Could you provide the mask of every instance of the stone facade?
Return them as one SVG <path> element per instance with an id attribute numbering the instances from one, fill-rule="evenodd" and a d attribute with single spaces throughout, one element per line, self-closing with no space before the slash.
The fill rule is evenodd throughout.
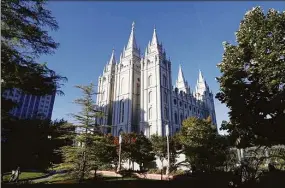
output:
<path id="1" fill-rule="evenodd" d="M 134 23 L 133 22 L 131 32 L 127 46 L 124 48 L 117 63 L 113 49 L 111 56 L 98 80 L 98 94 L 96 99 L 98 108 L 107 116 L 96 119 L 97 123 L 101 125 L 112 125 L 111 129 L 105 130 L 116 136 L 123 132 L 132 132 L 143 133 L 148 137 L 154 133 L 165 137 L 167 126 L 171 135 L 178 131 L 181 127 L 182 121 L 188 117 L 195 116 L 201 118 L 206 118 L 210 116 L 216 126 L 216 119 L 213 95 L 208 86 L 200 70 L 195 91 L 191 91 L 189 85 L 185 79 L 180 64 L 176 85 L 172 87 L 172 76 L 171 61 L 166 58 L 166 52 L 161 43 L 159 43 L 155 28 L 153 34 L 152 39 L 148 44 L 145 51 L 144 56 L 140 56 L 140 50 L 137 45 L 135 37 Z"/>

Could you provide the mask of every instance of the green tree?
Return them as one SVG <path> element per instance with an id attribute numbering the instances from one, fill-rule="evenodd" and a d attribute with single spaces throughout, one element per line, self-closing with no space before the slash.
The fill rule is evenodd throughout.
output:
<path id="1" fill-rule="evenodd" d="M 146 136 L 142 134 L 138 134 L 136 139 L 134 143 L 134 146 L 131 151 L 133 157 L 132 157 L 134 161 L 135 162 L 140 165 L 140 170 L 145 170 L 150 162 L 151 162 L 155 160 L 155 155 L 153 152 L 152 148 L 152 144 L 148 138 L 146 138 Z"/>
<path id="2" fill-rule="evenodd" d="M 60 94 L 64 94 L 60 90 L 60 85 L 59 81 L 67 79 L 57 74 L 51 69 L 47 68 L 46 64 L 38 64 L 37 60 L 40 55 L 52 54 L 59 44 L 55 42 L 48 34 L 48 30 L 57 30 L 59 26 L 49 10 L 45 9 L 45 1 L 41 0 L 31 1 L 9 0 L 3 0 L 1 3 L 1 96 L 3 96 L 3 92 L 14 88 L 18 88 L 23 92 L 36 95 L 43 95 L 50 94 L 56 91 Z M 15 104 L 14 102 L 3 97 L 1 97 L 1 108 L 2 118 L 7 117 L 7 113 L 13 108 Z"/>
<path id="3" fill-rule="evenodd" d="M 126 161 L 129 160 L 129 164 L 130 166 L 131 162 L 134 162 L 135 158 L 134 151 L 133 153 L 135 146 L 135 142 L 137 138 L 137 134 L 135 133 L 123 133 L 122 136 L 121 153 L 121 159 L 122 161 Z"/>
<path id="4" fill-rule="evenodd" d="M 226 161 L 226 157 L 228 153 L 229 149 L 226 139 L 218 134 L 214 125 L 212 125 L 211 121 L 207 120 L 199 119 L 195 117 L 191 117 L 183 121 L 183 125 L 180 132 L 178 137 L 180 142 L 183 146 L 183 151 L 186 156 L 186 161 L 195 166 L 197 170 L 212 171 L 217 169 L 215 168 L 223 166 Z"/>
<path id="5" fill-rule="evenodd" d="M 93 168 L 94 172 L 94 178 L 96 177 L 97 171 L 101 166 L 105 166 L 107 164 L 114 164 L 117 159 L 116 145 L 115 145 L 111 135 L 105 135 L 103 136 L 96 136 L 94 139 L 92 146 L 91 158 L 90 165 L 92 170 Z"/>
<path id="6" fill-rule="evenodd" d="M 94 90 L 94 85 L 92 84 L 85 86 L 75 86 L 82 91 L 83 97 L 75 100 L 75 103 L 81 106 L 81 111 L 77 113 L 72 115 L 76 121 L 76 124 L 67 124 L 66 127 L 75 127 L 77 131 L 73 132 L 68 131 L 61 139 L 72 138 L 76 143 L 72 146 L 66 146 L 62 147 L 60 151 L 64 159 L 64 163 L 59 166 L 59 168 L 70 169 L 70 175 L 76 178 L 81 182 L 89 175 L 91 170 L 96 171 L 103 161 L 102 155 L 103 157 L 106 149 L 106 139 L 103 137 L 100 126 L 96 124 L 95 119 L 97 115 L 97 111 L 93 109 L 95 109 L 95 103 L 93 99 L 93 95 L 96 94 L 93 90 Z"/>
<path id="7" fill-rule="evenodd" d="M 236 34 L 237 45 L 233 45 L 226 42 L 224 44 L 224 52 L 222 61 L 218 66 L 222 74 L 218 79 L 220 86 L 220 91 L 216 97 L 229 108 L 230 123 L 224 124 L 223 129 L 227 130 L 230 136 L 235 140 L 240 139 L 238 147 L 246 147 L 254 145 L 264 145 L 268 146 L 278 144 L 285 144 L 285 139 L 284 135 L 285 127 L 284 125 L 285 119 L 285 61 L 284 57 L 285 51 L 285 12 L 279 12 L 271 8 L 266 15 L 260 7 L 256 7 L 246 13 Z"/>
<path id="8" fill-rule="evenodd" d="M 168 156 L 167 151 L 167 141 L 166 137 L 156 135 L 152 135 L 150 140 L 151 140 L 152 145 L 155 156 L 159 158 L 159 159 L 163 166 L 163 162 L 165 159 L 166 161 Z M 170 161 L 170 171 L 174 170 L 176 167 L 176 158 L 177 158 L 179 153 L 178 149 L 179 149 L 177 138 L 177 136 L 173 135 L 175 136 L 169 137 L 169 143 Z"/>

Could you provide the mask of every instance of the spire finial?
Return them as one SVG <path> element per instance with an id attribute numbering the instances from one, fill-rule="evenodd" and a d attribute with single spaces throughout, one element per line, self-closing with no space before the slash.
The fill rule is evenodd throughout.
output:
<path id="1" fill-rule="evenodd" d="M 156 31 L 156 27 L 154 26 L 153 36 L 152 39 L 151 44 L 154 45 L 158 45 L 159 44 L 158 41 Z"/>
<path id="2" fill-rule="evenodd" d="M 115 55 L 115 51 L 113 47 L 111 57 L 109 61 L 109 64 L 116 64 Z"/>
<path id="3" fill-rule="evenodd" d="M 134 34 L 134 30 L 135 22 L 133 22 L 132 25 L 131 33 L 129 39 L 127 46 L 126 50 L 127 49 L 136 49 L 137 50 L 138 49 L 137 46 Z"/>
<path id="4" fill-rule="evenodd" d="M 132 23 L 132 30 L 134 30 L 135 24 L 134 20 Z"/>

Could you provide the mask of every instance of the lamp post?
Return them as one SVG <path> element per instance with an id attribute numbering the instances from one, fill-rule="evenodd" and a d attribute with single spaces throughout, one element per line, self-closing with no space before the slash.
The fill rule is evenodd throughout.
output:
<path id="1" fill-rule="evenodd" d="M 119 173 L 121 166 L 121 149 L 122 137 L 120 133 L 119 138 L 119 160 L 118 164 L 119 162 L 117 170 Z"/>
<path id="2" fill-rule="evenodd" d="M 166 172 L 166 174 L 169 180 L 169 173 L 170 163 L 170 159 L 169 144 L 169 128 L 167 123 L 166 127 L 166 131 L 167 145 L 167 158 L 168 162 Z"/>

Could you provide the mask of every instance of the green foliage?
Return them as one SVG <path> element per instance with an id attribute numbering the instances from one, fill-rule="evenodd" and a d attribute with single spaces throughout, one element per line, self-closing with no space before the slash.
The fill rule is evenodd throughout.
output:
<path id="1" fill-rule="evenodd" d="M 78 113 L 72 115 L 76 121 L 77 121 L 75 125 L 71 124 L 66 124 L 66 130 L 70 130 L 72 127 L 77 129 L 75 132 L 70 131 L 66 131 L 64 136 L 60 137 L 63 139 L 69 138 L 74 140 L 75 144 L 71 146 L 63 146 L 60 151 L 65 161 L 57 168 L 64 168 L 65 170 L 69 170 L 69 175 L 77 180 L 82 181 L 89 176 L 91 170 L 95 170 L 95 175 L 98 168 L 102 165 L 114 161 L 116 156 L 116 148 L 114 144 L 113 139 L 109 136 L 103 135 L 101 131 L 101 127 L 95 123 L 95 119 L 97 116 L 97 112 L 95 109 L 95 103 L 93 99 L 94 91 L 94 86 L 95 85 L 91 84 L 86 86 L 75 86 L 82 91 L 83 97 L 75 100 L 75 103 L 81 106 L 81 111 Z"/>
<path id="2" fill-rule="evenodd" d="M 132 152 L 134 157 L 134 161 L 140 165 L 140 170 L 144 170 L 145 166 L 146 168 L 148 164 L 154 160 L 155 160 L 155 156 L 152 149 L 152 145 L 149 139 L 144 136 L 146 135 L 140 134 L 136 136 L 138 137 L 137 138 L 135 142 L 135 147 L 134 147 Z"/>
<path id="3" fill-rule="evenodd" d="M 224 125 L 223 129 L 227 130 L 231 137 L 236 140 L 240 139 L 238 147 L 246 147 L 256 145 L 262 145 L 269 146 L 277 144 L 285 144 L 285 139 L 284 134 L 285 128 L 284 124 L 285 120 L 285 59 L 284 55 L 285 51 L 285 12 L 279 12 L 271 8 L 266 15 L 259 6 L 246 13 L 240 24 L 239 30 L 236 33 L 237 45 L 232 45 L 226 42 L 224 45 L 225 50 L 222 61 L 218 66 L 222 74 L 218 79 L 220 86 L 220 91 L 216 97 L 229 108 L 230 123 Z"/>
<path id="4" fill-rule="evenodd" d="M 47 30 L 57 30 L 58 26 L 56 21 L 49 10 L 45 9 L 45 1 L 41 0 L 33 1 L 3 0 L 1 3 L 1 79 L 1 95 L 4 91 L 17 88 L 26 93 L 37 95 L 42 95 L 51 94 L 56 91 L 60 94 L 64 94 L 60 89 L 59 81 L 66 79 L 47 67 L 46 64 L 39 64 L 36 59 L 43 54 L 52 54 L 58 45 L 48 34 Z M 6 114 L 11 108 L 12 101 L 7 100 L 2 97 L 2 104 L 1 111 Z"/>
<path id="5" fill-rule="evenodd" d="M 168 156 L 167 153 L 167 138 L 162 136 L 154 135 L 152 135 L 150 140 L 151 140 L 153 151 L 156 157 L 158 157 L 161 162 L 163 162 L 165 159 L 166 161 Z M 178 141 L 176 136 L 172 136 L 174 137 L 169 137 L 169 143 L 170 161 L 170 171 L 174 170 L 176 166 L 175 164 L 176 162 L 176 156 L 177 158 L 179 153 L 178 150 Z"/>
<path id="6" fill-rule="evenodd" d="M 183 146 L 183 151 L 186 156 L 187 160 L 191 165 L 195 165 L 198 170 L 213 171 L 218 167 L 223 166 L 226 161 L 226 157 L 229 151 L 228 143 L 226 138 L 218 134 L 214 125 L 212 125 L 210 121 L 206 120 L 199 119 L 194 117 L 192 117 L 183 121 L 183 125 L 181 130 L 178 136 L 180 142 Z"/>
<path id="7" fill-rule="evenodd" d="M 138 163 L 140 165 L 140 169 L 142 170 L 151 162 L 155 159 L 154 154 L 152 150 L 152 145 L 150 141 L 145 136 L 141 134 L 131 133 L 123 133 L 122 136 L 122 146 L 121 155 L 123 160 L 127 160 L 129 159 L 130 161 Z"/>

